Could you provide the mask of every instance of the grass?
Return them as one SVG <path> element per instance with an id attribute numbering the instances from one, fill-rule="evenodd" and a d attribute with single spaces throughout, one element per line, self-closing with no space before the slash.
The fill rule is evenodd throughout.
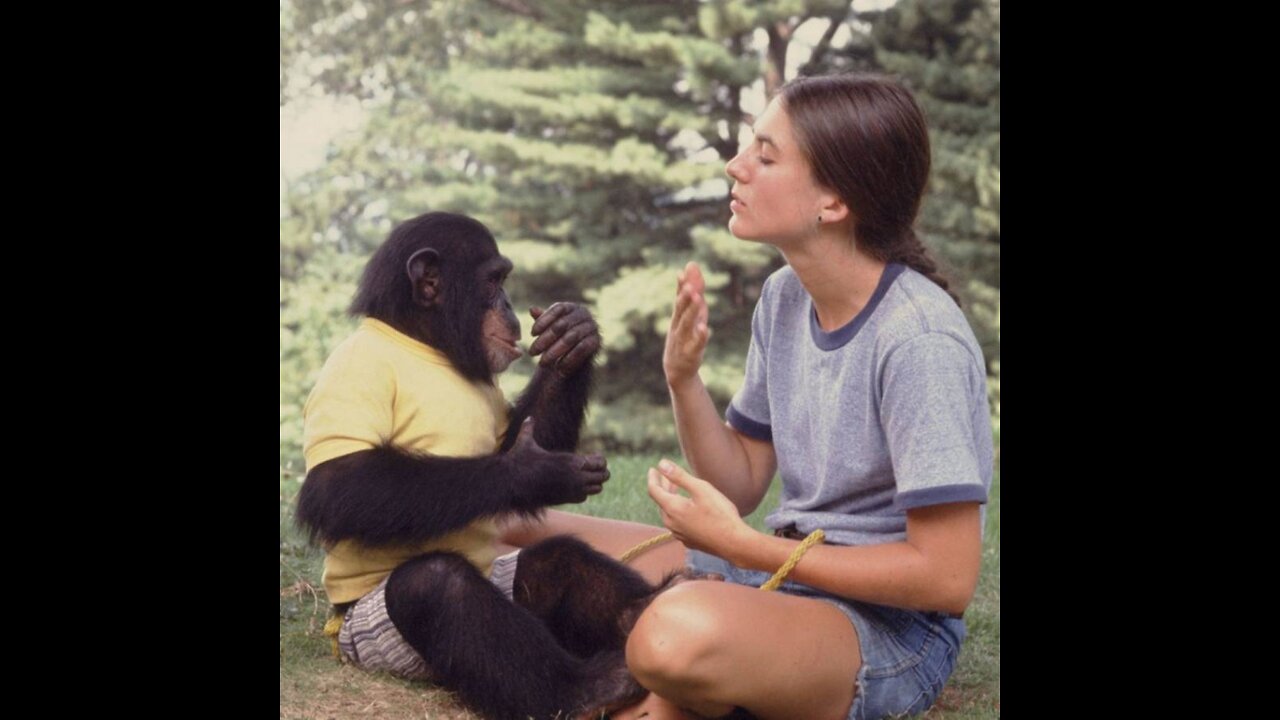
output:
<path id="1" fill-rule="evenodd" d="M 320 580 L 322 559 L 319 551 L 308 547 L 292 521 L 292 509 L 301 486 L 299 474 L 282 468 L 280 482 L 280 715 L 282 719 L 363 717 L 374 719 L 480 720 L 460 706 L 449 693 L 421 683 L 412 683 L 382 674 L 370 674 L 336 662 L 322 633 L 328 606 Z M 988 505 L 982 571 L 976 595 L 965 616 L 969 634 L 957 668 L 936 704 L 922 716 L 934 720 L 984 720 L 1000 717 L 1000 476 L 997 468 Z M 603 492 L 573 510 L 593 515 L 660 525 L 660 517 L 645 489 L 645 470 L 661 458 L 647 456 L 610 456 L 611 479 Z M 780 484 L 776 481 L 760 507 L 746 519 L 752 526 L 764 531 L 763 518 L 776 505 Z"/>

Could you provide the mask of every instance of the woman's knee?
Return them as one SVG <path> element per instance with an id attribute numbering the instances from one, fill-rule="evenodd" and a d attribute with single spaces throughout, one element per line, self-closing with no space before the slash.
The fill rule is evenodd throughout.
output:
<path id="1" fill-rule="evenodd" d="M 716 594 L 724 589 L 723 582 L 691 581 L 676 586 L 658 596 L 641 615 L 628 639 L 626 651 L 628 667 L 646 687 L 665 686 L 673 682 L 686 686 L 710 679 L 700 677 L 704 670 L 714 664 L 708 662 L 725 643 L 727 629 L 722 613 L 718 612 Z"/>

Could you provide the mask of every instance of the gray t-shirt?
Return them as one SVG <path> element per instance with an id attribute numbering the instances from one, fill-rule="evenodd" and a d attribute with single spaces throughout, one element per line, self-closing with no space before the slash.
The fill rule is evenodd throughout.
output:
<path id="1" fill-rule="evenodd" d="M 794 524 L 804 534 L 823 528 L 829 542 L 844 545 L 877 544 L 906 539 L 906 509 L 969 500 L 985 504 L 992 479 L 993 443 L 982 352 L 962 312 L 947 293 L 923 275 L 899 263 L 889 263 L 868 304 L 846 325 L 828 334 L 819 328 L 811 298 L 789 265 L 767 278 L 754 313 L 745 382 L 728 407 L 726 417 L 731 426 L 745 435 L 773 443 L 783 484 L 780 506 L 765 519 L 773 530 Z"/>

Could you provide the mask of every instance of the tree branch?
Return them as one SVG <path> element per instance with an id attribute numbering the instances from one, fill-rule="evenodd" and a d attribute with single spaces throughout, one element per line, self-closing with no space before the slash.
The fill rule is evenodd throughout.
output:
<path id="1" fill-rule="evenodd" d="M 832 39 L 843 23 L 848 14 L 844 16 L 831 16 L 827 18 L 831 23 L 815 47 L 806 65 L 815 65 L 821 62 L 823 58 L 830 49 Z M 856 12 L 852 13 L 856 16 Z"/>
<path id="2" fill-rule="evenodd" d="M 786 52 L 796 24 L 781 20 L 769 25 L 766 29 L 769 40 L 766 51 L 765 86 L 766 97 L 771 97 L 783 83 L 785 79 Z"/>

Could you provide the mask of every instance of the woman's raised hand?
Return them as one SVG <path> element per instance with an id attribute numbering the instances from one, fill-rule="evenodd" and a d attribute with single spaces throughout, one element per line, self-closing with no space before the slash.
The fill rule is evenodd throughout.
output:
<path id="1" fill-rule="evenodd" d="M 677 294 L 665 346 L 663 364 L 668 385 L 673 387 L 684 383 L 697 376 L 709 337 L 708 310 L 704 294 L 705 284 L 700 268 L 695 262 L 689 262 L 683 271 L 677 274 Z"/>

